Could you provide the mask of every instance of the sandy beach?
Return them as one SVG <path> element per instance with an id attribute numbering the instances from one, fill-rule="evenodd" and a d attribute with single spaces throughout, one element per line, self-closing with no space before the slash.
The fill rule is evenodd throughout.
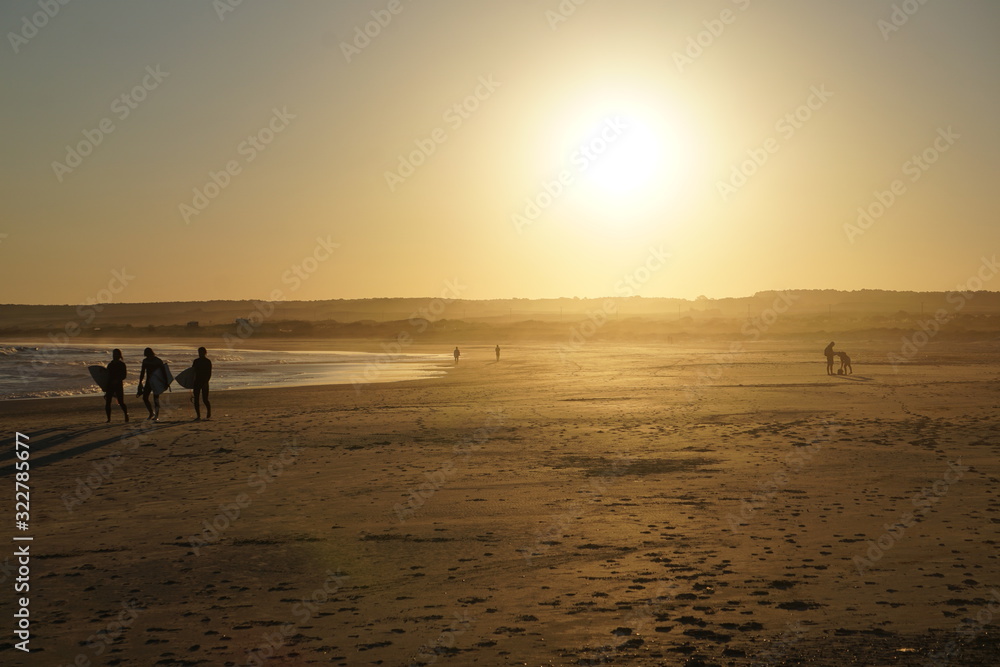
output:
<path id="1" fill-rule="evenodd" d="M 12 665 L 482 664 L 507 665 L 991 664 L 1000 599 L 996 444 L 1000 345 L 973 344 L 939 353 L 931 344 L 917 363 L 895 368 L 858 348 L 853 376 L 827 376 L 815 343 L 751 345 L 733 355 L 710 348 L 591 345 L 561 356 L 550 346 L 509 348 L 496 364 L 488 347 L 466 349 L 462 361 L 444 378 L 404 383 L 216 392 L 212 422 L 195 422 L 185 392 L 172 392 L 160 423 L 104 424 L 101 397 L 0 402 L 5 429 L 4 478 L 13 479 L 13 430 L 30 436 L 30 655 L 17 651 L 9 638 L 0 647 L 0 662 Z M 15 556 L 2 562 L 7 591 L 16 574 Z"/>
<path id="2" fill-rule="evenodd" d="M 409 1 L 329 2 L 0 2 L 4 35 L 4 213 L 0 225 L 0 456 L 6 548 L 0 558 L 0 667 L 543 666 L 733 667 L 1000 666 L 1000 277 L 996 156 L 1000 154 L 1000 1 L 768 2 Z M 141 395 L 162 392 L 159 419 L 149 419 Z M 131 422 L 116 403 L 106 423 L 104 392 L 126 401 Z M 191 394 L 209 383 L 211 396 L 210 409 Z"/>

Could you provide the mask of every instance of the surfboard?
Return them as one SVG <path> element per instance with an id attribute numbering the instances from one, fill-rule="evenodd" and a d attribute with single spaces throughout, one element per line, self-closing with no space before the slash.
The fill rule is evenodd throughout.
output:
<path id="1" fill-rule="evenodd" d="M 179 373 L 175 378 L 175 380 L 179 386 L 188 389 L 193 389 L 195 380 L 195 370 L 192 366 Z"/>
<path id="2" fill-rule="evenodd" d="M 95 365 L 90 365 L 88 369 L 95 383 L 99 386 L 101 390 L 107 392 L 110 382 L 110 376 L 109 372 L 105 366 Z"/>
<path id="3" fill-rule="evenodd" d="M 166 392 L 170 384 L 174 381 L 174 377 L 171 372 L 168 364 L 164 362 L 162 370 L 158 370 L 152 374 L 148 381 L 151 383 L 152 391 L 156 396 Z"/>

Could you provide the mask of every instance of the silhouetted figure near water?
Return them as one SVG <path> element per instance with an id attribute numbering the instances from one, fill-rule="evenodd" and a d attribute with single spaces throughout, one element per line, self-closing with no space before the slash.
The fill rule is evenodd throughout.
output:
<path id="1" fill-rule="evenodd" d="M 839 370 L 839 374 L 853 374 L 853 369 L 851 363 L 851 359 L 847 353 L 841 351 L 836 353 L 839 358 L 841 362 L 841 367 Z"/>
<path id="2" fill-rule="evenodd" d="M 835 353 L 833 349 L 835 344 L 834 342 L 830 342 L 828 346 L 825 348 L 824 353 L 827 359 L 827 375 L 834 375 L 834 359 Z"/>
<path id="3" fill-rule="evenodd" d="M 499 345 L 497 345 L 495 349 L 496 361 L 499 362 L 501 350 Z"/>
<path id="4" fill-rule="evenodd" d="M 461 355 L 459 348 L 456 346 L 453 353 L 455 364 L 457 364 Z"/>
<path id="5" fill-rule="evenodd" d="M 123 356 L 121 350 L 117 348 L 113 350 L 113 360 L 107 364 L 107 368 L 109 375 L 108 388 L 105 394 L 105 408 L 108 424 L 111 420 L 111 404 L 112 398 L 115 398 L 123 413 L 125 422 L 129 422 L 129 417 L 127 408 L 124 402 L 124 390 L 123 383 L 127 376 L 127 367 L 123 360 Z"/>
<path id="6" fill-rule="evenodd" d="M 155 373 L 160 371 L 166 379 L 166 371 L 163 361 L 156 356 L 151 348 L 147 347 L 144 351 L 144 359 L 141 366 L 139 382 L 139 392 L 149 413 L 148 419 L 158 422 L 158 416 L 160 408 L 159 401 L 159 393 L 154 393 L 154 389 L 152 380 Z M 149 399 L 150 393 L 153 393 L 154 403 L 151 405 Z M 144 386 L 143 382 L 144 377 L 146 381 Z"/>
<path id="7" fill-rule="evenodd" d="M 210 420 L 211 416 L 211 406 L 209 400 L 209 383 L 212 373 L 212 364 L 211 360 L 207 358 L 207 351 L 205 347 L 199 347 L 198 350 L 199 357 L 193 361 L 192 366 L 194 369 L 195 375 L 192 399 L 196 413 L 196 420 L 200 421 L 201 419 L 199 399 L 203 400 L 206 408 L 206 420 Z"/>

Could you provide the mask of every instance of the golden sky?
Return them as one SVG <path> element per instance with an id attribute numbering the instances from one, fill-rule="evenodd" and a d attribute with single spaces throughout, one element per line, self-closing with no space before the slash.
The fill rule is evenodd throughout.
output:
<path id="1" fill-rule="evenodd" d="M 997 251 L 996 157 L 1000 146 L 996 110 L 1000 105 L 1000 4 L 989 2 L 738 0 L 675 2 L 588 0 L 377 0 L 366 2 L 226 0 L 198 2 L 39 2 L 3 3 L 2 214 L 0 221 L 0 303 L 79 303 L 113 291 L 115 301 L 433 296 L 459 285 L 461 298 L 645 296 L 744 296 L 760 290 L 796 288 L 951 290 Z"/>

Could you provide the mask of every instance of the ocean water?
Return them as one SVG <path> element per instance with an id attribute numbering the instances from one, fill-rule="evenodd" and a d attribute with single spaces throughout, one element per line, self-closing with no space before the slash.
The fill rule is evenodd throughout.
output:
<path id="1" fill-rule="evenodd" d="M 444 375 L 450 354 L 400 354 L 396 355 L 350 352 L 231 350 L 220 349 L 207 354 L 213 363 L 212 390 L 331 384 L 356 384 L 424 379 Z M 40 345 L 36 343 L 0 343 L 0 399 L 60 397 L 101 393 L 88 372 L 88 365 L 106 365 L 112 358 L 112 350 L 116 347 L 122 350 L 128 373 L 125 383 L 126 395 L 137 386 L 144 345 Z M 168 363 L 174 375 L 189 367 L 198 353 L 193 347 L 176 345 L 152 346 L 158 357 Z M 185 391 L 174 383 L 173 391 Z"/>

